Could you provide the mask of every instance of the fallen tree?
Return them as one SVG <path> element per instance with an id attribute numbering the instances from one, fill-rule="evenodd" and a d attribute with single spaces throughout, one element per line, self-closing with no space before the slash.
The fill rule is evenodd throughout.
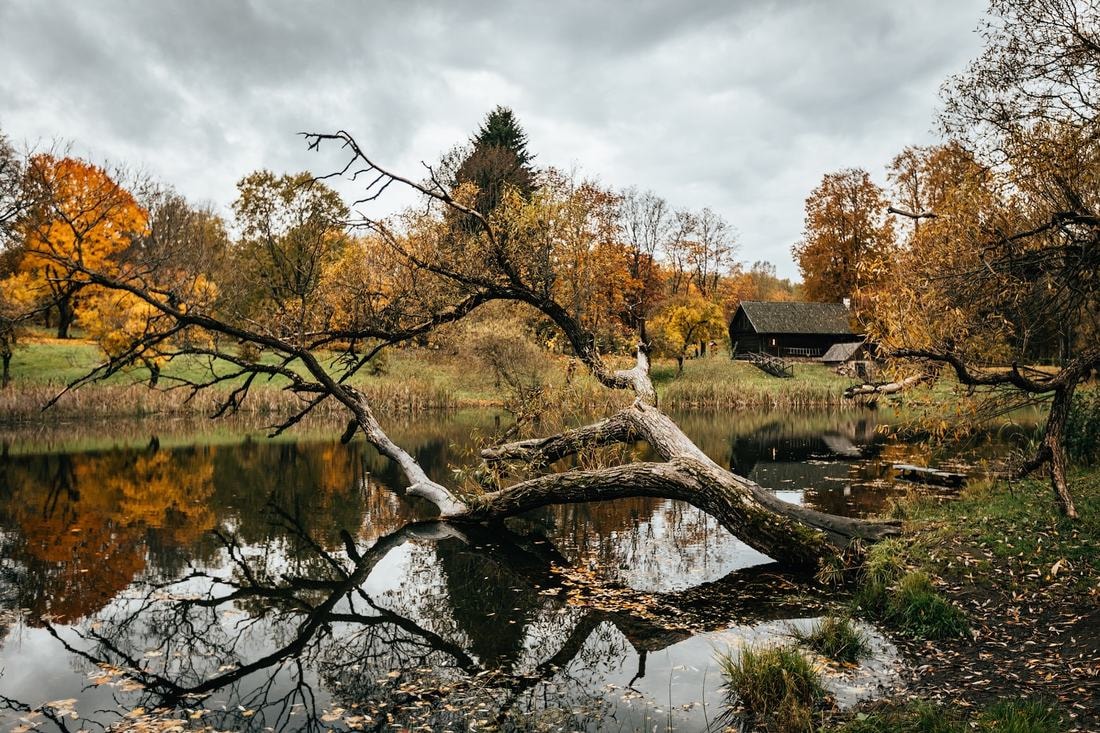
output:
<path id="1" fill-rule="evenodd" d="M 896 394 L 927 380 L 926 375 L 915 375 L 892 382 L 878 383 L 867 383 L 848 387 L 844 392 L 844 398 L 851 399 L 861 396 L 872 396 Z"/>
<path id="2" fill-rule="evenodd" d="M 311 149 L 335 141 L 351 156 L 339 173 L 373 177 L 363 200 L 372 200 L 392 182 L 409 186 L 442 211 L 435 216 L 417 219 L 422 231 L 415 243 L 386 221 L 364 219 L 356 223 L 384 241 L 396 262 L 414 274 L 406 308 L 398 297 L 373 316 L 340 324 L 316 323 L 304 315 L 291 321 L 273 317 L 267 321 L 219 310 L 218 301 L 199 297 L 205 291 L 181 289 L 166 292 L 155 284 L 157 273 L 130 271 L 118 276 L 89 269 L 77 258 L 57 259 L 67 272 L 99 287 L 127 294 L 151 306 L 157 315 L 130 348 L 72 384 L 70 388 L 108 376 L 132 361 L 135 355 L 156 352 L 162 359 L 201 354 L 230 368 L 212 371 L 208 380 L 179 381 L 175 386 L 197 391 L 222 383 L 236 385 L 219 413 L 236 410 L 257 379 L 280 378 L 303 402 L 302 409 L 273 428 L 276 434 L 296 424 L 326 399 L 340 402 L 352 416 L 343 439 L 359 434 L 400 468 L 408 494 L 436 504 L 442 518 L 452 523 L 493 522 L 547 505 L 646 496 L 682 500 L 706 512 L 750 546 L 789 567 L 811 567 L 897 532 L 893 524 L 833 516 L 783 501 L 756 484 L 725 469 L 709 458 L 658 408 L 645 344 L 637 347 L 634 367 L 613 370 L 598 351 L 593 335 L 555 299 L 542 263 L 552 257 L 541 231 L 514 227 L 483 215 L 437 179 L 429 167 L 429 182 L 417 182 L 383 169 L 367 157 L 348 133 L 307 135 Z M 464 317 L 491 300 L 533 307 L 553 324 L 597 381 L 609 389 L 631 390 L 634 404 L 604 421 L 556 435 L 486 448 L 483 457 L 487 462 L 522 461 L 542 474 L 480 494 L 434 482 L 414 458 L 388 437 L 364 395 L 348 382 L 382 349 L 412 340 Z M 586 470 L 544 472 L 553 462 L 595 446 L 646 441 L 664 461 L 631 463 Z M 327 362 L 321 354 L 344 343 L 374 343 L 366 353 L 349 352 L 336 362 Z M 249 344 L 278 358 L 259 360 L 242 356 L 235 344 Z M 426 302 L 424 280 L 430 280 L 434 300 Z M 456 216 L 464 225 L 451 226 Z"/>

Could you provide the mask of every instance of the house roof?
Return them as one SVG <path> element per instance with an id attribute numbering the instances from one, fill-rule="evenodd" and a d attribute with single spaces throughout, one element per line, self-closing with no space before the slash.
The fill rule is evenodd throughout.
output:
<path id="1" fill-rule="evenodd" d="M 809 334 L 854 335 L 849 323 L 849 312 L 847 307 L 841 303 L 772 302 L 752 301 L 742 301 L 739 306 L 744 312 L 758 334 Z"/>
<path id="2" fill-rule="evenodd" d="M 864 340 L 859 342 L 841 343 L 833 344 L 825 353 L 821 358 L 821 362 L 831 362 L 842 363 L 853 357 L 856 353 L 865 344 Z"/>

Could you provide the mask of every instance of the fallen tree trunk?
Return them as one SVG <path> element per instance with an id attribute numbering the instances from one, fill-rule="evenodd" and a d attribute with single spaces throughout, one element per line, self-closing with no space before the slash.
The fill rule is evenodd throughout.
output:
<path id="1" fill-rule="evenodd" d="M 645 440 L 665 462 L 642 462 L 591 470 L 576 470 L 542 475 L 490 493 L 464 498 L 430 479 L 411 456 L 387 438 L 361 394 L 345 387 L 354 416 L 369 442 L 398 465 L 408 481 L 407 493 L 435 502 L 443 518 L 453 522 L 482 522 L 499 520 L 550 505 L 599 501 L 631 497 L 655 497 L 685 501 L 710 515 L 742 541 L 776 561 L 792 567 L 814 567 L 826 559 L 846 554 L 855 546 L 873 542 L 897 532 L 897 525 L 830 515 L 784 501 L 762 487 L 719 466 L 704 453 L 653 403 L 656 396 L 648 377 L 648 359 L 640 347 L 637 366 L 626 373 L 638 396 L 632 406 L 603 421 L 545 438 L 518 441 L 485 449 L 481 455 L 487 462 L 522 461 L 538 471 L 563 458 L 589 448 Z"/>
<path id="2" fill-rule="evenodd" d="M 898 531 L 896 525 L 835 516 L 783 501 L 769 491 L 720 467 L 688 439 L 672 421 L 655 407 L 640 401 L 607 420 L 543 440 L 522 441 L 484 450 L 482 454 L 488 461 L 521 460 L 542 467 L 579 449 L 618 442 L 644 440 L 666 461 L 662 463 L 636 463 L 602 469 L 548 474 L 470 500 L 465 518 L 477 520 L 497 519 L 548 505 L 644 496 L 682 500 L 706 512 L 746 544 L 788 566 L 815 566 L 823 559 L 842 554 L 856 542 L 871 543 Z"/>
<path id="3" fill-rule="evenodd" d="M 858 396 L 881 395 L 895 394 L 918 384 L 926 379 L 926 375 L 914 375 L 901 380 L 888 383 L 854 385 L 844 390 L 844 398 L 851 399 Z"/>

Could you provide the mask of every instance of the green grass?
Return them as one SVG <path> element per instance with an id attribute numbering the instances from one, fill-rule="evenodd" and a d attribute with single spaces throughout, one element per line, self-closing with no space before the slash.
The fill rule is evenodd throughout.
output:
<path id="1" fill-rule="evenodd" d="M 1056 576 L 1073 575 L 1085 583 L 1100 574 L 1100 507 L 1100 471 L 1078 468 L 1070 472 L 1069 482 L 1080 516 L 1077 520 L 1066 519 L 1058 510 L 1048 481 L 1041 477 L 1019 481 L 978 482 L 964 490 L 956 500 L 943 503 L 920 501 L 907 504 L 901 510 L 917 531 L 908 551 L 913 561 L 944 577 L 955 577 L 977 585 L 1009 590 L 1040 587 Z"/>
<path id="2" fill-rule="evenodd" d="M 858 588 L 853 599 L 854 610 L 868 617 L 887 623 L 905 634 L 921 639 L 942 639 L 960 636 L 966 632 L 968 627 L 965 614 L 936 590 L 927 572 L 921 569 L 911 570 L 906 566 L 908 546 L 899 540 L 892 540 L 875 545 L 869 549 L 862 569 Z"/>
<path id="3" fill-rule="evenodd" d="M 856 663 L 870 652 L 865 634 L 857 629 L 850 618 L 839 616 L 826 616 L 811 627 L 808 631 L 794 630 L 793 635 L 800 643 L 815 651 L 831 661 L 849 664 Z"/>
<path id="4" fill-rule="evenodd" d="M 965 711 L 961 708 L 921 701 L 881 705 L 869 712 L 858 713 L 843 724 L 825 729 L 831 733 L 1057 733 L 1067 729 L 1065 719 L 1055 706 L 1040 700 L 1001 700 L 979 711 Z"/>
<path id="5" fill-rule="evenodd" d="M 798 649 L 788 646 L 771 646 L 759 647 L 745 646 L 736 652 L 719 653 L 718 660 L 727 688 L 727 714 L 742 709 L 761 721 L 767 729 L 779 731 L 813 731 L 813 712 L 826 697 L 818 670 Z"/>
<path id="6" fill-rule="evenodd" d="M 734 361 L 723 355 L 686 361 L 683 374 L 677 377 L 675 362 L 659 362 L 652 367 L 652 377 L 663 405 L 670 408 L 703 407 L 731 408 L 753 406 L 774 406 L 795 407 L 852 405 L 841 396 L 845 388 L 853 383 L 851 379 L 839 376 L 823 365 L 810 363 L 794 363 L 794 377 L 787 379 L 776 378 L 743 361 Z"/>

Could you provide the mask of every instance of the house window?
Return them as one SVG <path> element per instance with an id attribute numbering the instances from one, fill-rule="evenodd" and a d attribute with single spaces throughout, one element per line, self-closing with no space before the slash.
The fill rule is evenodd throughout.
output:
<path id="1" fill-rule="evenodd" d="M 774 347 L 777 345 L 777 341 L 774 337 L 772 340 L 771 338 L 771 346 Z"/>

